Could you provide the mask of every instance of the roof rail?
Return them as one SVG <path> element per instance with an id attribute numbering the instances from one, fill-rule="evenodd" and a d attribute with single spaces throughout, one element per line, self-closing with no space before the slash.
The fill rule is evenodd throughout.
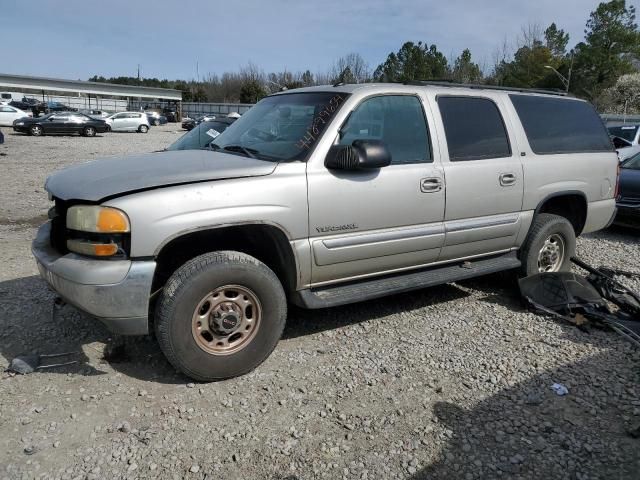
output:
<path id="1" fill-rule="evenodd" d="M 568 93 L 564 91 L 555 89 L 537 89 L 529 88 L 509 87 L 489 85 L 471 84 L 464 84 L 438 80 L 440 81 L 407 81 L 403 82 L 404 85 L 425 86 L 456 87 L 485 90 L 493 90 L 526 93 L 534 93 L 561 96 L 568 96 Z"/>

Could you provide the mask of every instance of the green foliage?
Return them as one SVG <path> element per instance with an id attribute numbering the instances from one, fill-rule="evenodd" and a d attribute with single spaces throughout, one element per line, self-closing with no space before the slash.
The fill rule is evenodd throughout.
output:
<path id="1" fill-rule="evenodd" d="M 455 60 L 451 75 L 452 80 L 459 83 L 481 83 L 483 76 L 480 68 L 477 64 L 472 62 L 471 53 L 469 49 L 465 49 L 457 59 Z"/>
<path id="2" fill-rule="evenodd" d="M 248 80 L 242 84 L 240 91 L 240 95 L 239 99 L 241 103 L 255 103 L 267 95 L 266 91 L 261 83 L 255 80 Z"/>
<path id="3" fill-rule="evenodd" d="M 640 33 L 635 22 L 635 8 L 631 5 L 627 6 L 626 0 L 612 0 L 612 1 L 600 3 L 587 22 L 585 33 L 585 41 L 578 44 L 575 49 L 575 80 L 571 89 L 578 95 L 593 99 L 604 89 L 613 86 L 618 78 L 622 75 L 634 71 L 631 60 L 640 54 Z"/>
<path id="4" fill-rule="evenodd" d="M 557 58 L 561 58 L 565 56 L 567 47 L 569 40 L 569 34 L 565 33 L 564 30 L 558 29 L 555 23 L 553 23 L 544 31 L 545 42 L 545 46 L 550 52 L 553 57 Z"/>
<path id="5" fill-rule="evenodd" d="M 406 42 L 397 53 L 390 53 L 385 62 L 379 65 L 374 72 L 374 79 L 377 81 L 392 82 L 401 82 L 415 80 L 443 79 L 449 76 L 449 69 L 446 57 L 439 51 L 435 45 L 428 46 L 420 41 L 416 44 L 412 42 Z"/>

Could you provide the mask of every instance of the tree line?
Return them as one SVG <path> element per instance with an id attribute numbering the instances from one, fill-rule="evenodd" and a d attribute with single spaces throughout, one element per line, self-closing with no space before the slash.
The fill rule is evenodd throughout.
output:
<path id="1" fill-rule="evenodd" d="M 207 75 L 205 79 L 185 81 L 150 78 L 93 76 L 90 81 L 180 89 L 185 101 L 254 103 L 261 98 L 276 91 L 307 86 L 338 83 L 393 82 L 405 82 L 419 80 L 433 80 L 527 88 L 545 88 L 567 90 L 574 95 L 594 102 L 600 110 L 613 113 L 640 113 L 640 31 L 636 22 L 636 9 L 624 0 L 613 0 L 600 3 L 585 24 L 584 39 L 569 49 L 570 36 L 555 23 L 543 28 L 538 25 L 526 25 L 517 39 L 505 40 L 495 48 L 489 64 L 481 64 L 473 60 L 470 49 L 464 49 L 456 58 L 448 58 L 435 44 L 407 41 L 395 52 L 391 52 L 383 62 L 372 69 L 359 53 L 350 53 L 335 60 L 326 72 L 313 73 L 309 70 L 297 72 L 287 71 L 266 73 L 256 65 L 250 63 L 238 71 Z"/>

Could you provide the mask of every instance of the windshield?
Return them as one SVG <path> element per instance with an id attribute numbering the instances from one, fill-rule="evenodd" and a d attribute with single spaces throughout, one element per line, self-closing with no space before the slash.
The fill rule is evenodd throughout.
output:
<path id="1" fill-rule="evenodd" d="M 609 127 L 608 130 L 610 135 L 617 137 L 622 138 L 630 142 L 634 141 L 636 133 L 638 129 L 638 125 L 634 126 L 623 126 Z"/>
<path id="2" fill-rule="evenodd" d="M 634 156 L 623 162 L 621 166 L 621 168 L 627 169 L 640 170 L 640 153 L 639 153 Z"/>
<path id="3" fill-rule="evenodd" d="M 327 125 L 349 95 L 342 92 L 312 92 L 275 95 L 261 100 L 239 119 L 222 135 L 213 142 L 212 148 L 225 150 L 238 155 L 251 156 L 265 160 L 280 161 L 306 160 Z"/>
<path id="4" fill-rule="evenodd" d="M 185 134 L 167 148 L 168 151 L 181 150 L 207 149 L 211 148 L 211 144 L 214 139 L 229 127 L 229 124 L 217 121 L 208 121 L 200 124 L 195 128 Z"/>

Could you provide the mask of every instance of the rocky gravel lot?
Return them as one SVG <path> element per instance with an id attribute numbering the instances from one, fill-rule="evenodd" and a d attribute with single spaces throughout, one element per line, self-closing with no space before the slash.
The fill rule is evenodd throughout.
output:
<path id="1" fill-rule="evenodd" d="M 46 176 L 56 169 L 100 156 L 158 150 L 179 137 L 179 126 L 153 127 L 148 134 L 106 134 L 97 138 L 20 136 L 4 128 L 6 143 L 0 147 L 0 368 L 18 354 L 73 352 L 77 364 L 22 376 L 0 373 L 0 478 L 308 479 L 312 478 L 343 479 L 472 479 L 497 478 L 640 479 L 640 439 L 631 435 L 640 425 L 640 351 L 610 331 L 585 331 L 526 312 L 519 303 L 512 277 L 497 275 L 321 312 L 292 309 L 285 335 L 271 357 L 253 373 L 230 381 L 196 385 L 170 368 L 152 339 L 128 339 L 123 345 L 96 322 L 67 306 L 52 317 L 53 295 L 39 278 L 29 250 L 30 240 L 50 205 L 42 188 Z M 640 242 L 638 232 L 616 228 L 579 238 L 578 252 L 587 262 L 640 271 Z M 549 387 L 556 382 L 566 385 L 570 394 L 558 397 Z"/>

